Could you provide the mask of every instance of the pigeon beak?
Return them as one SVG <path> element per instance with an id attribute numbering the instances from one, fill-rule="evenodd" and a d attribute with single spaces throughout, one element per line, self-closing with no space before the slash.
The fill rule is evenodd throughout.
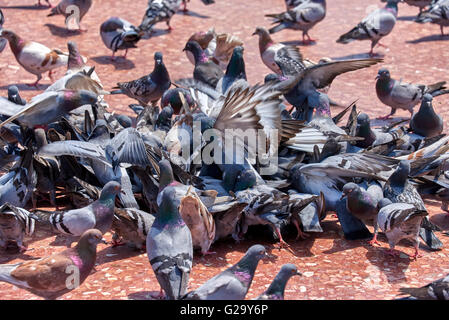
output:
<path id="1" fill-rule="evenodd" d="M 257 32 L 255 32 L 251 35 L 253 36 L 257 35 Z"/>
<path id="2" fill-rule="evenodd" d="M 379 73 L 375 78 L 375 80 L 378 80 L 380 77 Z"/>
<path id="3" fill-rule="evenodd" d="M 126 194 L 124 190 L 121 190 L 120 193 L 124 195 Z"/>
<path id="4" fill-rule="evenodd" d="M 156 62 L 158 65 L 162 63 L 162 60 L 158 59 L 157 58 Z"/>
<path id="5" fill-rule="evenodd" d="M 302 273 L 298 271 L 293 275 L 302 276 Z"/>

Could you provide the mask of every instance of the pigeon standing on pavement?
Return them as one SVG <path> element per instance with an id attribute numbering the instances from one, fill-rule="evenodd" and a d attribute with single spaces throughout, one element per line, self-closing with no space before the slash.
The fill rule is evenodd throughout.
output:
<path id="1" fill-rule="evenodd" d="M 154 56 L 155 63 L 153 71 L 148 75 L 129 82 L 118 83 L 116 88 L 120 90 L 111 91 L 111 94 L 124 94 L 131 98 L 135 99 L 144 106 L 147 106 L 150 102 L 154 105 L 156 105 L 157 101 L 161 98 L 164 92 L 170 88 L 171 83 L 169 74 L 165 66 L 162 53 L 156 52 Z"/>
<path id="2" fill-rule="evenodd" d="M 273 24 L 278 24 L 269 30 L 270 33 L 275 33 L 284 29 L 303 30 L 303 44 L 309 44 L 316 41 L 309 36 L 308 31 L 325 18 L 326 14 L 326 0 L 310 0 L 305 2 L 286 12 L 279 14 L 268 14 L 267 17 L 273 18 Z M 308 39 L 305 39 L 306 35 Z"/>
<path id="3" fill-rule="evenodd" d="M 218 82 L 224 75 L 224 74 L 220 67 L 209 59 L 204 52 L 201 47 L 197 42 L 193 41 L 189 41 L 185 46 L 184 51 L 188 51 L 192 53 L 194 57 L 195 61 L 195 67 L 193 73 L 194 79 L 202 82 L 212 87 L 212 88 L 216 88 Z"/>
<path id="4" fill-rule="evenodd" d="M 291 277 L 296 276 L 301 276 L 302 274 L 298 271 L 296 266 L 292 264 L 286 264 L 281 267 L 281 269 L 272 282 L 266 291 L 253 300 L 284 300 L 284 294 L 285 288 L 287 284 Z"/>
<path id="5" fill-rule="evenodd" d="M 430 93 L 433 97 L 444 94 L 449 93 L 445 86 L 446 82 L 444 81 L 429 85 L 426 85 L 403 83 L 392 78 L 388 69 L 382 67 L 378 72 L 376 86 L 376 90 L 377 96 L 381 102 L 391 107 L 391 113 L 379 119 L 387 119 L 396 113 L 396 109 L 403 109 L 409 111 L 412 116 L 413 114 L 413 107 L 418 104 L 426 93 Z"/>
<path id="6" fill-rule="evenodd" d="M 137 27 L 133 26 L 130 22 L 118 17 L 112 17 L 101 24 L 100 29 L 100 34 L 104 44 L 108 48 L 113 51 L 111 60 L 115 60 L 115 53 L 119 50 L 125 50 L 124 58 L 126 58 L 129 48 L 136 48 L 136 43 L 140 40 L 140 36 Z"/>
<path id="7" fill-rule="evenodd" d="M 169 186 L 160 191 L 161 201 L 159 207 L 159 211 L 148 234 L 146 245 L 148 258 L 158 281 L 161 287 L 161 291 L 160 295 L 162 296 L 162 289 L 165 293 L 168 300 L 177 300 L 182 296 L 186 294 L 190 271 L 192 267 L 193 251 L 191 232 L 180 215 L 178 209 L 173 201 L 176 192 L 175 188 Z"/>
<path id="8" fill-rule="evenodd" d="M 10 30 L 2 29 L 0 32 L 0 36 L 8 40 L 12 51 L 18 63 L 27 71 L 37 76 L 38 78 L 36 82 L 29 85 L 36 87 L 42 78 L 42 73 L 49 72 L 50 79 L 52 79 L 52 70 L 67 65 L 68 58 L 68 54 L 56 49 L 52 50 L 45 46 L 39 43 L 31 41 L 27 41 L 23 39 L 18 35 Z"/>
<path id="9" fill-rule="evenodd" d="M 394 250 L 396 244 L 403 239 L 408 239 L 415 243 L 415 253 L 414 258 L 419 256 L 417 249 L 419 246 L 419 233 L 421 224 L 423 217 L 427 216 L 428 212 L 415 208 L 414 204 L 404 203 L 393 203 L 388 199 L 382 199 L 379 203 L 378 207 L 380 208 L 378 215 L 378 220 L 377 222 L 381 230 L 386 234 L 390 248 L 387 252 L 393 256 L 398 255 L 398 252 Z"/>
<path id="10" fill-rule="evenodd" d="M 67 27 L 70 20 L 70 18 L 74 18 L 78 26 L 79 30 L 84 32 L 88 30 L 81 27 L 81 21 L 88 11 L 92 5 L 93 0 L 61 0 L 57 6 L 53 8 L 48 16 L 62 15 L 65 16 L 66 20 L 65 22 Z"/>
<path id="11" fill-rule="evenodd" d="M 445 36 L 444 31 L 444 27 L 449 26 L 449 1 L 445 0 L 441 0 L 437 1 L 434 0 L 428 9 L 423 12 L 417 17 L 416 22 L 421 23 L 431 23 L 436 24 L 440 26 L 441 36 Z"/>
<path id="12" fill-rule="evenodd" d="M 356 40 L 371 40 L 371 49 L 369 53 L 372 57 L 374 55 L 373 50 L 376 45 L 385 46 L 379 42 L 382 38 L 390 34 L 394 27 L 396 22 L 398 11 L 398 2 L 402 0 L 388 0 L 387 5 L 383 8 L 377 9 L 373 11 L 366 17 L 355 27 L 348 32 L 342 35 L 337 41 L 337 43 L 346 44 Z"/>
<path id="13" fill-rule="evenodd" d="M 95 265 L 97 245 L 101 242 L 106 243 L 100 231 L 94 229 L 90 229 L 83 233 L 76 246 L 41 259 L 27 261 L 15 264 L 6 264 L 0 265 L 0 280 L 24 289 L 47 299 L 54 299 L 76 288 L 84 282 L 91 272 Z"/>
<path id="14" fill-rule="evenodd" d="M 242 259 L 238 263 L 215 276 L 195 290 L 188 293 L 180 299 L 187 300 L 244 300 L 247 293 L 250 287 L 257 267 L 260 260 L 266 257 L 266 249 L 261 245 L 255 245 L 250 247 Z"/>
<path id="15" fill-rule="evenodd" d="M 116 196 L 122 191 L 119 182 L 111 181 L 103 187 L 99 199 L 83 208 L 64 211 L 49 212 L 37 211 L 32 214 L 32 217 L 41 222 L 49 224 L 58 232 L 66 235 L 75 236 L 80 236 L 86 231 L 93 228 L 98 229 L 103 234 L 109 231 L 111 227 L 114 214 L 115 202 Z"/>
<path id="16" fill-rule="evenodd" d="M 138 28 L 141 33 L 151 33 L 153 26 L 157 23 L 162 22 L 166 22 L 169 31 L 171 31 L 170 21 L 173 15 L 177 12 L 180 7 L 182 0 L 149 0 L 148 3 L 148 8 L 147 8 L 141 23 Z"/>
<path id="17" fill-rule="evenodd" d="M 436 113 L 432 105 L 432 101 L 433 97 L 431 94 L 424 94 L 421 105 L 419 111 L 413 115 L 410 124 L 410 129 L 415 133 L 425 137 L 430 138 L 438 135 L 442 133 L 443 129 L 443 120 L 441 116 Z"/>

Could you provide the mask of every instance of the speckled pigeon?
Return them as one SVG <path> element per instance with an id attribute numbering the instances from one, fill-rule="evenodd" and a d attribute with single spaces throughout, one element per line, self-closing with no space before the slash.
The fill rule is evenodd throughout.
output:
<path id="1" fill-rule="evenodd" d="M 438 135 L 442 133 L 444 124 L 441 116 L 436 113 L 432 105 L 433 98 L 431 94 L 424 94 L 421 105 L 419 111 L 413 115 L 410 124 L 410 129 L 415 133 L 425 137 L 430 138 Z"/>
<path id="2" fill-rule="evenodd" d="M 36 260 L 31 260 L 15 264 L 6 264 L 0 265 L 0 280 L 24 289 L 47 299 L 54 299 L 76 288 L 85 281 L 95 266 L 97 245 L 101 242 L 106 243 L 99 230 L 91 229 L 83 233 L 76 246 L 50 256 Z M 74 278 L 76 274 L 80 275 L 78 279 Z"/>
<path id="3" fill-rule="evenodd" d="M 148 234 L 146 244 L 148 258 L 161 288 L 165 293 L 167 299 L 174 300 L 178 300 L 181 296 L 186 295 L 189 276 L 192 267 L 193 251 L 191 232 L 180 215 L 178 209 L 173 201 L 176 191 L 173 187 L 169 186 L 162 190 L 161 195 L 161 202 L 159 206 L 159 211 L 153 224 Z"/>
<path id="4" fill-rule="evenodd" d="M 284 294 L 285 288 L 290 278 L 297 275 L 301 276 L 302 274 L 298 271 L 296 266 L 292 264 L 286 264 L 281 267 L 281 269 L 272 282 L 266 291 L 264 292 L 255 299 L 253 300 L 284 300 Z"/>
<path id="5" fill-rule="evenodd" d="M 433 1 L 429 8 L 423 12 L 417 17 L 416 22 L 421 23 L 429 23 L 436 24 L 440 26 L 441 36 L 445 36 L 443 28 L 449 26 L 449 0 L 433 0 Z"/>
<path id="6" fill-rule="evenodd" d="M 215 276 L 195 290 L 188 293 L 181 299 L 185 300 L 244 300 L 245 297 L 250 287 L 258 264 L 260 260 L 266 257 L 266 249 L 261 245 L 255 245 L 250 247 L 242 259 L 238 263 Z"/>
<path id="7" fill-rule="evenodd" d="M 0 207 L 0 248 L 1 248 L 8 252 L 18 251 L 22 252 L 26 251 L 26 247 L 23 242 L 24 237 L 25 235 L 30 236 L 33 234 L 35 227 L 35 221 L 29 217 L 30 213 L 25 209 L 16 207 L 7 203 L 6 203 Z"/>
<path id="8" fill-rule="evenodd" d="M 148 0 L 148 7 L 144 15 L 141 23 L 138 28 L 140 32 L 147 33 L 151 33 L 153 26 L 157 23 L 162 22 L 166 22 L 169 31 L 171 31 L 170 21 L 173 15 L 177 12 L 180 7 L 182 0 Z"/>
<path id="9" fill-rule="evenodd" d="M 126 58 L 129 48 L 136 48 L 136 43 L 140 40 L 140 36 L 136 27 L 129 22 L 121 18 L 117 17 L 112 17 L 101 24 L 100 29 L 100 34 L 104 44 L 108 48 L 113 52 L 112 56 L 112 60 L 115 60 L 115 53 L 119 50 L 125 50 L 124 58 Z"/>
<path id="10" fill-rule="evenodd" d="M 113 245 L 118 245 L 124 242 L 129 246 L 140 250 L 145 249 L 147 236 L 156 217 L 152 214 L 135 208 L 128 208 L 124 209 L 120 208 L 115 208 L 114 217 L 111 228 L 114 233 L 113 238 Z"/>
<path id="11" fill-rule="evenodd" d="M 41 222 L 46 223 L 51 225 L 55 231 L 66 235 L 77 236 L 81 236 L 86 230 L 94 228 L 100 230 L 103 234 L 109 231 L 111 227 L 114 214 L 115 202 L 116 197 L 121 191 L 121 185 L 113 180 L 103 187 L 99 199 L 90 204 L 86 207 L 82 208 L 65 211 L 48 212 L 38 211 L 31 214 L 31 217 Z"/>

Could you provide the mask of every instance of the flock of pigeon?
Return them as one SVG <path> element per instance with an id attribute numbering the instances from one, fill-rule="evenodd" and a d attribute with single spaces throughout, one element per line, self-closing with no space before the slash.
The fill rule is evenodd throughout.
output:
<path id="1" fill-rule="evenodd" d="M 154 68 L 151 73 L 133 81 L 119 83 L 109 91 L 104 88 L 94 68 L 87 65 L 74 42 L 68 42 L 68 54 L 22 38 L 11 30 L 0 29 L 0 50 L 8 43 L 17 61 L 24 69 L 37 76 L 36 87 L 43 73 L 67 66 L 67 73 L 29 101 L 24 100 L 15 86 L 8 87 L 8 97 L 0 97 L 0 167 L 0 247 L 7 252 L 26 252 L 25 236 L 31 237 L 37 228 L 47 228 L 77 244 L 59 253 L 37 260 L 0 266 L 0 279 L 46 298 L 56 298 L 75 288 L 67 286 L 67 268 L 79 269 L 79 283 L 87 281 L 96 261 L 96 248 L 106 232 L 113 232 L 113 246 L 124 245 L 145 252 L 161 288 L 158 298 L 211 300 L 218 299 L 243 300 L 249 290 L 259 261 L 268 255 L 262 245 L 252 245 L 238 263 L 212 278 L 195 290 L 187 292 L 195 248 L 201 255 L 213 254 L 210 249 L 214 242 L 231 237 L 241 242 L 251 226 L 262 225 L 270 229 L 281 247 L 289 247 L 282 235 L 291 224 L 300 239 L 323 230 L 320 223 L 330 211 L 336 213 L 346 240 L 369 239 L 371 245 L 381 245 L 377 240 L 379 229 L 387 236 L 389 247 L 385 254 L 398 255 L 397 244 L 404 239 L 411 241 L 415 251 L 412 258 L 419 259 L 420 237 L 430 250 L 439 250 L 443 246 L 437 235 L 441 230 L 429 220 L 423 198 L 441 201 L 443 210 L 449 212 L 449 137 L 443 134 L 443 120 L 432 107 L 432 98 L 449 93 L 445 81 L 427 85 L 411 84 L 393 79 L 387 69 L 379 68 L 376 85 L 377 97 L 392 110 L 383 120 L 392 117 L 397 109 L 409 110 L 411 121 L 390 121 L 384 127 L 351 104 L 332 118 L 331 107 L 340 105 L 328 97 L 327 91 L 335 78 L 344 73 L 374 66 L 384 61 L 377 57 L 335 61 L 325 58 L 316 63 L 304 58 L 297 47 L 274 42 L 270 34 L 286 28 L 302 30 L 305 44 L 313 41 L 307 32 L 326 16 L 326 0 L 286 0 L 287 12 L 269 15 L 276 25 L 270 29 L 255 26 L 254 34 L 259 40 L 260 58 L 273 73 L 266 75 L 263 84 L 252 85 L 246 81 L 243 41 L 231 34 L 217 34 L 214 29 L 193 34 L 186 42 L 184 51 L 194 66 L 192 77 L 172 81 L 161 52 L 154 53 Z M 170 29 L 170 19 L 186 0 L 151 0 L 138 28 L 117 16 L 101 24 L 100 34 L 104 43 L 114 53 L 135 47 L 138 41 L 150 37 L 155 23 L 165 22 Z M 373 11 L 353 29 L 338 39 L 341 44 L 357 40 L 372 40 L 371 52 L 380 39 L 391 32 L 396 22 L 399 0 L 388 0 L 385 8 Z M 421 9 L 417 21 L 449 26 L 449 1 L 402 0 Z M 449 299 L 449 276 L 421 288 L 404 288 L 400 291 L 411 299 Z M 197 158 L 209 147 L 204 134 L 212 129 L 220 136 L 231 134 L 231 140 L 244 147 L 229 155 L 226 148 L 214 149 L 213 161 Z M 283 299 L 285 286 L 291 277 L 300 274 L 295 265 L 285 264 L 259 299 Z M 108 94 L 122 94 L 137 100 L 129 107 L 137 114 L 135 119 L 113 111 L 103 98 Z M 69 5 L 79 6 L 79 22 L 92 5 L 92 0 L 62 0 L 48 15 L 66 14 Z M 267 164 L 258 150 L 263 146 L 270 151 L 276 149 L 277 167 L 271 175 L 264 174 Z M 244 130 L 262 131 L 260 145 L 254 146 L 245 142 Z M 38 203 L 48 203 L 57 209 L 50 212 L 38 210 Z M 200 145 L 194 145 L 198 135 L 203 135 Z M 367 229 L 366 224 L 374 225 L 374 235 Z M 0 26 L 6 20 L 0 10 Z M 62 204 L 75 209 L 59 210 Z M 257 155 L 252 162 L 250 154 Z"/>

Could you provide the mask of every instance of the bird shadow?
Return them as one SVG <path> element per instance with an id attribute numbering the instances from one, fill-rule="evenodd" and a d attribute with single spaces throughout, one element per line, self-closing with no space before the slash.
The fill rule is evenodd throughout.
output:
<path id="1" fill-rule="evenodd" d="M 203 19 L 208 19 L 211 17 L 209 16 L 203 15 L 194 11 L 188 10 L 187 12 L 183 11 L 178 12 L 180 13 L 187 16 L 195 17 Z"/>
<path id="2" fill-rule="evenodd" d="M 356 54 L 352 54 L 344 56 L 336 57 L 331 57 L 332 60 L 338 60 L 356 59 L 375 58 L 381 58 L 385 57 L 385 54 L 381 53 L 376 53 L 372 56 L 371 57 L 369 53 L 360 53 Z"/>
<path id="3" fill-rule="evenodd" d="M 97 263 L 100 265 L 112 262 L 126 259 L 141 255 L 145 253 L 144 251 L 138 250 L 125 245 L 121 246 L 115 247 L 110 246 L 105 248 L 97 253 Z"/>
<path id="4" fill-rule="evenodd" d="M 20 6 L 0 6 L 0 9 L 11 9 L 28 10 L 47 10 L 51 7 L 49 6 L 45 6 L 31 5 L 24 5 Z"/>
<path id="5" fill-rule="evenodd" d="M 26 261 L 35 260 L 39 259 L 39 257 L 34 257 L 29 255 L 25 252 L 11 252 L 4 250 L 0 250 L 0 264 L 4 264 L 16 259 L 18 259 Z M 32 249 L 28 250 L 26 251 L 32 251 Z"/>
<path id="6" fill-rule="evenodd" d="M 388 283 L 392 284 L 404 282 L 408 279 L 406 278 L 405 272 L 409 267 L 412 260 L 408 255 L 401 252 L 399 257 L 394 257 L 386 253 L 387 248 L 371 248 L 373 249 L 366 252 L 366 257 L 368 261 L 386 276 Z"/>
<path id="7" fill-rule="evenodd" d="M 37 88 L 33 86 L 29 86 L 26 84 L 21 84 L 15 83 L 17 84 L 7 84 L 9 85 L 0 86 L 0 90 L 6 90 L 11 86 L 16 86 L 19 90 L 20 91 L 39 91 L 47 89 L 50 85 L 48 84 L 39 84 Z"/>
<path id="8" fill-rule="evenodd" d="M 128 297 L 131 300 L 158 300 L 152 297 L 155 296 L 159 294 L 159 292 L 155 291 L 139 291 L 141 292 L 137 292 L 129 294 Z"/>
<path id="9" fill-rule="evenodd" d="M 313 41 L 309 43 L 304 43 L 303 41 L 297 40 L 293 40 L 289 41 L 286 41 L 280 42 L 285 45 L 298 46 L 302 46 L 307 47 L 316 45 L 318 43 L 315 41 Z"/>
<path id="10" fill-rule="evenodd" d="M 449 40 L 449 35 L 445 35 L 443 36 L 440 34 L 435 34 L 437 35 L 432 35 L 426 36 L 413 40 L 406 41 L 406 43 L 415 44 L 416 44 L 424 42 L 441 41 L 445 41 Z"/>
<path id="11" fill-rule="evenodd" d="M 114 66 L 116 71 L 117 70 L 130 70 L 135 68 L 135 64 L 132 61 L 122 57 L 117 57 L 117 59 L 112 61 L 111 56 L 98 56 L 96 57 L 91 58 L 92 60 L 99 64 L 106 65 L 110 64 Z"/>
<path id="12" fill-rule="evenodd" d="M 414 15 L 410 16 L 402 16 L 397 18 L 397 20 L 402 21 L 414 21 L 417 17 L 416 15 L 412 16 Z"/>
<path id="13" fill-rule="evenodd" d="M 63 38 L 71 37 L 76 36 L 81 34 L 81 31 L 79 30 L 72 30 L 68 29 L 65 27 L 58 26 L 53 24 L 47 23 L 48 24 L 43 25 L 47 27 L 52 35 Z"/>
<path id="14" fill-rule="evenodd" d="M 172 33 L 170 32 L 172 31 L 168 29 L 164 29 L 152 28 L 150 32 L 146 32 L 142 37 L 141 39 L 146 40 L 148 40 L 154 37 L 157 37 Z"/>

